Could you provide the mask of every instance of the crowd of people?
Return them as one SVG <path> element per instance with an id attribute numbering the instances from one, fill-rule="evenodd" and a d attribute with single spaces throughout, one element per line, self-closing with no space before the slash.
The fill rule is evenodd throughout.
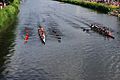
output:
<path id="1" fill-rule="evenodd" d="M 86 1 L 94 2 L 103 3 L 112 5 L 119 6 L 120 6 L 120 1 L 118 0 L 88 0 Z"/>
<path id="2" fill-rule="evenodd" d="M 111 15 L 115 16 L 120 17 L 120 0 L 88 0 L 86 1 L 93 2 L 102 3 L 107 5 L 111 5 L 113 7 L 117 7 L 119 8 L 114 10 L 110 12 L 109 11 L 109 15 Z"/>

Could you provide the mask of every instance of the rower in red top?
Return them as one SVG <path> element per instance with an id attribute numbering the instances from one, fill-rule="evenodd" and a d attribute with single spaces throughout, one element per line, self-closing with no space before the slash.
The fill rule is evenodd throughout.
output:
<path id="1" fill-rule="evenodd" d="M 27 32 L 26 35 L 24 39 L 26 41 L 23 43 L 27 43 L 27 42 L 29 38 L 29 34 Z"/>

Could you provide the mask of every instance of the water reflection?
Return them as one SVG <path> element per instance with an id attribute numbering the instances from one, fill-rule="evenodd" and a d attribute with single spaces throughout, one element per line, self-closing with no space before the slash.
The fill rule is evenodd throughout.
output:
<path id="1" fill-rule="evenodd" d="M 14 24 L 13 26 L 10 27 L 4 31 L 0 33 L 0 79 L 3 79 L 4 78 L 4 74 L 7 74 L 2 72 L 7 68 L 7 64 L 10 63 L 10 57 L 14 54 L 15 48 L 14 50 L 15 42 L 15 37 L 16 37 L 14 32 L 16 28 Z"/>

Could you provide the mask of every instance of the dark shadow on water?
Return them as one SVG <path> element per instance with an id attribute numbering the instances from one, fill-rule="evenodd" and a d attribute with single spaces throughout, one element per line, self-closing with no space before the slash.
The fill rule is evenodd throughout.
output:
<path id="1" fill-rule="evenodd" d="M 7 63 L 8 65 L 10 63 L 10 59 L 9 61 L 10 57 L 14 54 L 15 48 L 14 50 L 15 42 L 15 36 L 16 38 L 15 32 L 16 28 L 16 24 L 11 25 L 9 28 L 8 28 L 0 33 L 0 80 L 2 79 L 5 80 L 4 77 L 4 75 L 7 73 L 4 72 L 7 67 Z M 14 22 L 17 23 L 17 22 L 18 21 Z"/>
<path id="2" fill-rule="evenodd" d="M 48 34 L 53 35 L 51 37 L 57 38 L 56 39 L 60 44 L 61 42 L 61 40 L 63 35 L 61 31 L 56 27 L 52 27 L 48 28 Z"/>

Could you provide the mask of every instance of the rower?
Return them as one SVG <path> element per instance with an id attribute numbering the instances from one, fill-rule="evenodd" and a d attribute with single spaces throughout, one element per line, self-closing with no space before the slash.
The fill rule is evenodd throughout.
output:
<path id="1" fill-rule="evenodd" d="M 112 34 L 109 30 L 108 33 L 107 31 L 108 35 L 112 36 Z"/>
<path id="2" fill-rule="evenodd" d="M 41 35 L 43 39 L 44 37 L 44 35 L 42 35 L 46 32 L 45 31 L 43 27 L 40 27 L 39 32 Z"/>
<path id="3" fill-rule="evenodd" d="M 95 27 L 92 23 L 90 27 L 93 28 Z"/>
<path id="4" fill-rule="evenodd" d="M 45 33 L 45 31 L 43 27 L 42 27 L 39 29 L 40 33 Z"/>
<path id="5" fill-rule="evenodd" d="M 29 34 L 27 32 L 26 35 L 24 39 L 25 40 L 24 43 L 28 43 L 27 42 L 29 38 Z"/>

